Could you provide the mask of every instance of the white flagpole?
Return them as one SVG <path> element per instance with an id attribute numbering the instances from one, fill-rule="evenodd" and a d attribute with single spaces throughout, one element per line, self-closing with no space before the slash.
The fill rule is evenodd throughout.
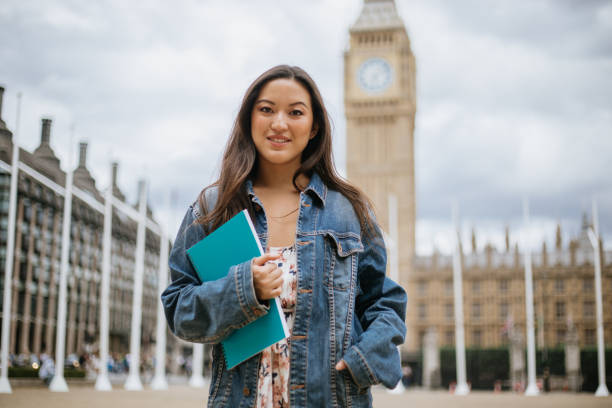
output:
<path id="1" fill-rule="evenodd" d="M 204 387 L 205 383 L 202 373 L 203 366 L 204 350 L 204 345 L 200 343 L 193 343 L 192 368 L 192 373 L 191 377 L 189 381 L 189 385 L 194 388 L 200 388 Z"/>
<path id="2" fill-rule="evenodd" d="M 400 283 L 399 271 L 398 246 L 399 248 L 398 233 L 398 204 L 397 197 L 393 194 L 389 194 L 388 199 L 389 235 L 391 239 L 390 252 L 390 276 L 396 283 Z"/>
<path id="3" fill-rule="evenodd" d="M 388 224 L 390 238 L 389 242 L 390 264 L 390 278 L 397 283 L 400 284 L 399 269 L 399 259 L 398 252 L 399 248 L 398 227 L 398 204 L 397 197 L 393 194 L 388 194 L 388 214 L 389 226 Z M 402 380 L 401 379 L 393 389 L 388 390 L 389 393 L 400 394 L 405 391 Z M 400 363 L 401 361 L 401 356 L 400 345 L 397 349 L 400 356 Z"/>
<path id="4" fill-rule="evenodd" d="M 68 169 L 66 179 L 66 184 L 63 217 L 62 240 L 59 291 L 58 309 L 57 318 L 56 345 L 55 374 L 50 384 L 49 389 L 55 392 L 68 392 L 68 387 L 64 377 L 65 342 L 66 328 L 67 288 L 68 269 L 70 238 L 72 196 L 73 180 L 73 139 L 74 127 L 72 127 L 70 139 L 70 153 L 68 161 Z"/>
<path id="5" fill-rule="evenodd" d="M 18 137 L 22 93 L 17 93 L 17 115 L 15 132 L 13 135 L 13 148 L 11 168 L 11 179 L 9 197 L 9 207 L 7 233 L 7 244 L 5 264 L 5 271 L 3 301 L 3 319 L 2 323 L 1 356 L 0 389 L 0 393 L 11 393 L 12 391 L 8 377 L 8 366 L 10 330 L 11 311 L 12 277 L 14 254 L 16 214 L 19 150 Z"/>
<path id="6" fill-rule="evenodd" d="M 108 375 L 109 335 L 109 294 L 111 263 L 112 229 L 112 221 L 113 179 L 113 169 L 111 164 L 111 170 L 108 188 L 105 195 L 103 242 L 102 275 L 100 293 L 100 351 L 99 370 L 95 385 L 95 389 L 99 391 L 111 391 L 112 387 Z"/>
<path id="7" fill-rule="evenodd" d="M 597 331 L 598 369 L 599 385 L 594 396 L 602 397 L 609 396 L 609 391 L 606 385 L 604 340 L 603 319 L 602 294 L 601 271 L 601 250 L 599 240 L 597 204 L 593 198 L 592 211 L 592 221 L 593 225 L 588 231 L 589 238 L 594 250 L 594 271 L 596 303 Z"/>
<path id="8" fill-rule="evenodd" d="M 525 231 L 523 241 L 525 256 L 525 288 L 527 335 L 528 356 L 528 384 L 524 394 L 527 396 L 536 396 L 540 394 L 536 382 L 535 340 L 534 319 L 533 292 L 533 280 L 531 256 L 531 251 L 529 247 L 529 206 L 528 199 L 524 197 L 523 204 Z"/>
<path id="9" fill-rule="evenodd" d="M 143 390 L 143 388 L 139 373 L 142 311 L 142 300 L 144 265 L 146 224 L 147 214 L 147 183 L 144 179 L 140 184 L 139 214 L 137 234 L 137 240 L 133 297 L 131 331 L 129 369 L 129 374 L 124 386 L 126 390 L 135 391 Z"/>
<path id="10" fill-rule="evenodd" d="M 459 211 L 457 202 L 453 201 L 452 209 L 453 223 L 455 227 L 455 237 L 456 235 L 455 249 L 453 255 L 453 276 L 454 298 L 455 324 L 456 360 L 457 380 L 457 384 L 455 390 L 455 395 L 462 396 L 468 395 L 470 391 L 466 381 L 466 368 L 465 345 L 464 331 L 463 310 L 462 279 L 461 251 L 460 238 Z"/>
<path id="11" fill-rule="evenodd" d="M 156 338 L 156 347 L 155 374 L 150 387 L 155 390 L 164 390 L 168 388 L 168 385 L 165 372 L 166 348 L 166 324 L 163 305 L 161 302 L 161 295 L 167 285 L 168 275 L 168 246 L 167 229 L 169 225 L 165 227 L 160 224 L 160 249 L 158 279 L 157 317 Z M 172 208 L 170 194 L 168 194 L 167 207 L 170 214 Z"/>

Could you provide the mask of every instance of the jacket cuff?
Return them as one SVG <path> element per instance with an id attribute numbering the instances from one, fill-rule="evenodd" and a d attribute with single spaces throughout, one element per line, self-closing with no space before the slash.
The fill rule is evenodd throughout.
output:
<path id="1" fill-rule="evenodd" d="M 240 264 L 230 267 L 230 273 L 234 279 L 236 293 L 241 309 L 249 321 L 253 321 L 267 313 L 269 309 L 269 307 L 259 302 L 254 289 L 251 267 L 251 259 Z"/>
<path id="2" fill-rule="evenodd" d="M 356 345 L 353 345 L 342 358 L 346 364 L 353 380 L 359 388 L 369 387 L 380 382 L 376 377 L 373 371 L 368 364 L 363 354 Z"/>

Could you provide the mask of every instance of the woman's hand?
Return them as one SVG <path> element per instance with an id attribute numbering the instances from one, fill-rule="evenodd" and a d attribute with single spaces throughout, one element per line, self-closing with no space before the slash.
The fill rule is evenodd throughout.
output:
<path id="1" fill-rule="evenodd" d="M 340 360 L 336 365 L 335 368 L 337 371 L 341 371 L 347 368 L 346 364 L 344 360 Z"/>
<path id="2" fill-rule="evenodd" d="M 267 263 L 268 261 L 279 258 L 281 254 L 275 254 L 267 253 L 259 257 L 253 259 L 251 265 L 254 286 L 257 299 L 261 301 L 275 298 L 281 294 L 283 280 L 282 275 L 282 270 L 274 263 Z"/>

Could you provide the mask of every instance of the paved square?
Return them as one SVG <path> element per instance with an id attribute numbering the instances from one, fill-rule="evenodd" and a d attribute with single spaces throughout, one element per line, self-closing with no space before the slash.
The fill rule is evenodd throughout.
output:
<path id="1" fill-rule="evenodd" d="M 126 391 L 116 384 L 112 392 L 99 392 L 94 390 L 91 384 L 83 385 L 69 385 L 70 391 L 66 393 L 52 393 L 45 387 L 13 386 L 13 394 L 0 394 L 0 408 L 7 408 L 123 408 L 204 408 L 208 389 L 196 389 L 183 385 L 171 385 L 168 391 L 155 391 L 148 389 L 140 392 Z M 374 390 L 374 406 L 378 408 L 422 407 L 495 408 L 517 407 L 524 408 L 537 407 L 541 408 L 612 407 L 612 397 L 598 398 L 588 394 L 555 393 L 534 397 L 527 397 L 510 393 L 474 392 L 465 397 L 455 397 L 443 391 L 430 392 L 419 390 L 411 390 L 399 395 L 388 394 L 383 388 Z"/>

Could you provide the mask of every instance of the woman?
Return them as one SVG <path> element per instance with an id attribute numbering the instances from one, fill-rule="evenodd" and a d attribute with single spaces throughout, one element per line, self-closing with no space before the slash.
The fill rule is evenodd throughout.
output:
<path id="1" fill-rule="evenodd" d="M 172 282 L 161 296 L 170 328 L 179 337 L 189 341 L 214 344 L 212 373 L 208 407 L 319 407 L 334 406 L 369 407 L 372 402 L 369 386 L 380 383 L 393 388 L 402 376 L 397 346 L 404 341 L 406 295 L 402 288 L 385 277 L 386 255 L 381 233 L 372 214 L 368 200 L 362 193 L 337 175 L 332 158 L 331 127 L 321 96 L 313 80 L 299 67 L 277 66 L 262 74 L 247 90 L 224 153 L 219 180 L 201 192 L 198 200 L 189 208 L 180 228 L 170 256 Z M 249 212 L 266 253 L 262 256 L 232 267 L 225 278 L 202 284 L 187 257 L 185 251 L 245 207 Z M 268 311 L 267 301 L 279 296 L 292 335 L 229 371 L 226 367 L 220 342 L 236 328 L 244 326 Z"/>

